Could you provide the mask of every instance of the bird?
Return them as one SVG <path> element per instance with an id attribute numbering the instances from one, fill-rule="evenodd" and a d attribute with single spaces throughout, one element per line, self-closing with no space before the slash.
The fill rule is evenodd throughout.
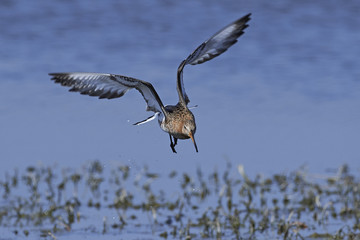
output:
<path id="1" fill-rule="evenodd" d="M 153 111 L 154 115 L 142 121 L 136 123 L 133 125 L 140 125 L 148 122 L 158 117 L 158 122 L 162 130 L 169 134 L 170 140 L 170 147 L 173 153 L 177 153 L 175 147 L 177 144 L 178 139 L 191 139 L 194 145 L 196 152 L 198 152 L 198 148 L 195 139 L 196 125 L 195 118 L 188 105 L 190 101 L 185 91 L 183 80 L 183 70 L 186 65 L 195 65 L 203 63 L 212 59 L 223 53 L 230 47 L 235 44 L 248 26 L 248 21 L 250 20 L 251 12 L 224 27 L 201 44 L 184 60 L 180 64 L 177 70 L 177 77 L 176 86 L 179 99 L 177 105 L 164 105 L 158 94 L 152 84 L 148 82 L 134 78 L 116 74 L 102 73 L 80 72 L 49 73 L 55 83 L 59 83 L 63 86 L 70 87 L 69 91 L 79 92 L 81 94 L 92 96 L 96 96 L 100 99 L 110 99 L 122 97 L 129 89 L 136 89 L 141 93 L 147 105 L 146 111 Z"/>

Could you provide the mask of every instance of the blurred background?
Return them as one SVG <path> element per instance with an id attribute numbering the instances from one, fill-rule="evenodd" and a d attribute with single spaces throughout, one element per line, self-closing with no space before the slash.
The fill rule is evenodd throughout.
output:
<path id="1" fill-rule="evenodd" d="M 241 163 L 249 174 L 287 172 L 303 166 L 314 172 L 321 172 L 336 168 L 345 163 L 358 172 L 360 168 L 360 66 L 360 32 L 360 1 L 351 0 L 343 2 L 333 1 L 249 1 L 227 0 L 172 1 L 168 0 L 141 1 L 137 0 L 121 1 L 39 0 L 35 1 L 1 0 L 0 5 L 0 144 L 1 173 L 17 168 L 32 165 L 80 166 L 87 161 L 97 159 L 104 163 L 104 168 L 123 163 L 135 168 L 146 164 L 159 173 L 166 173 L 174 169 L 190 172 L 199 167 L 205 171 L 223 167 L 229 161 L 235 166 Z M 187 66 L 184 71 L 185 86 L 192 105 L 199 105 L 193 110 L 197 123 L 196 141 L 200 150 L 197 154 L 191 141 L 179 141 L 177 148 L 178 154 L 173 154 L 169 146 L 169 136 L 159 128 L 157 120 L 137 127 L 131 124 L 149 117 L 151 112 L 145 112 L 145 103 L 138 91 L 130 91 L 121 99 L 101 100 L 73 93 L 49 80 L 48 72 L 64 72 L 75 71 L 115 73 L 135 77 L 152 83 L 165 104 L 175 104 L 178 100 L 175 81 L 177 67 L 196 47 L 224 26 L 250 12 L 253 17 L 239 42 L 222 55 L 201 65 Z"/>

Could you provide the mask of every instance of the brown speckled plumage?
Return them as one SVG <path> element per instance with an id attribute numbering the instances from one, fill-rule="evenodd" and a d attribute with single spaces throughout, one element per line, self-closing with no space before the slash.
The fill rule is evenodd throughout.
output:
<path id="1" fill-rule="evenodd" d="M 189 125 L 190 128 L 193 129 L 193 133 L 195 133 L 196 129 L 195 119 L 193 114 L 187 107 L 187 106 L 180 103 L 176 104 L 178 105 L 172 106 L 168 106 L 164 108 L 169 111 L 168 112 L 168 117 L 164 119 L 165 120 L 161 123 L 161 128 L 163 129 L 174 137 L 180 139 L 187 139 L 191 137 L 183 132 L 184 126 L 185 124 Z"/>

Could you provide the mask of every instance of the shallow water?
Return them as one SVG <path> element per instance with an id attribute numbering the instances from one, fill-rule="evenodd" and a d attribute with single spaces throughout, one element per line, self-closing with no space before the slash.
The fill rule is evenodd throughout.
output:
<path id="1" fill-rule="evenodd" d="M 115 236 L 121 239 L 258 239 L 357 239 L 360 228 L 359 178 L 351 173 L 347 165 L 340 167 L 337 172 L 325 175 L 315 175 L 303 169 L 298 169 L 287 174 L 278 174 L 271 176 L 258 175 L 254 178 L 248 176 L 241 165 L 233 166 L 228 162 L 226 170 L 204 173 L 198 167 L 196 176 L 174 170 L 166 175 L 159 174 L 147 166 L 141 167 L 140 172 L 127 166 L 117 164 L 105 169 L 100 161 L 94 161 L 83 165 L 81 169 L 69 168 L 60 170 L 49 167 L 32 167 L 9 174 L 0 183 L 1 202 L 0 207 L 0 229 L 4 236 L 57 239 L 76 239 L 80 236 L 99 237 L 103 239 L 111 239 Z M 172 188 L 163 188 L 163 181 Z"/>
<path id="2" fill-rule="evenodd" d="M 359 171 L 360 114 L 359 47 L 360 36 L 358 15 L 360 4 L 356 1 L 348 1 L 340 6 L 337 1 L 279 1 L 275 2 L 259 1 L 253 3 L 234 1 L 189 1 L 175 2 L 160 0 L 150 2 L 136 1 L 94 1 L 90 4 L 86 1 L 46 1 L 26 2 L 18 0 L 0 3 L 0 112 L 0 158 L 3 162 L 2 173 L 18 167 L 39 164 L 80 167 L 86 160 L 99 159 L 107 166 L 117 163 L 125 164 L 139 170 L 144 164 L 150 165 L 160 173 L 168 173 L 169 169 L 178 169 L 192 174 L 198 166 L 205 172 L 223 168 L 227 160 L 235 166 L 241 162 L 250 175 L 287 172 L 305 164 L 312 172 L 321 172 L 347 163 L 355 172 Z M 194 111 L 198 127 L 196 137 L 200 153 L 196 153 L 191 141 L 179 141 L 176 155 L 171 152 L 168 136 L 161 131 L 156 122 L 134 127 L 133 123 L 148 117 L 143 99 L 136 91 L 127 93 L 123 98 L 110 101 L 82 96 L 52 83 L 46 73 L 73 71 L 106 72 L 123 74 L 152 82 L 165 104 L 174 104 L 177 100 L 175 87 L 176 69 L 181 61 L 202 42 L 223 26 L 249 12 L 253 13 L 249 27 L 236 45 L 219 57 L 202 65 L 186 67 L 184 73 L 185 86 L 192 105 L 200 105 Z"/>

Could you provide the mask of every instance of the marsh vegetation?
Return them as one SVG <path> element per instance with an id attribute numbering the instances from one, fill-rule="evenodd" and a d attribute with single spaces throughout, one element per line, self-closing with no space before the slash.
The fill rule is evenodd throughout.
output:
<path id="1" fill-rule="evenodd" d="M 355 239 L 360 236 L 360 179 L 350 173 L 349 168 L 345 165 L 327 175 L 313 175 L 302 169 L 286 174 L 277 174 L 268 177 L 260 175 L 249 177 L 242 166 L 233 166 L 229 163 L 224 171 L 215 170 L 205 174 L 200 168 L 193 174 L 171 171 L 164 176 L 147 167 L 120 166 L 108 168 L 98 161 L 94 161 L 85 165 L 80 169 L 65 169 L 59 170 L 53 167 L 29 167 L 8 173 L 1 177 L 0 186 L 1 201 L 0 212 L 0 221 L 1 229 L 6 230 L 8 237 L 25 236 L 32 238 L 58 239 L 64 236 L 70 240 L 72 233 L 82 233 L 98 235 L 103 239 L 112 235 L 132 234 L 141 240 L 143 236 L 156 239 L 307 239 Z"/>

